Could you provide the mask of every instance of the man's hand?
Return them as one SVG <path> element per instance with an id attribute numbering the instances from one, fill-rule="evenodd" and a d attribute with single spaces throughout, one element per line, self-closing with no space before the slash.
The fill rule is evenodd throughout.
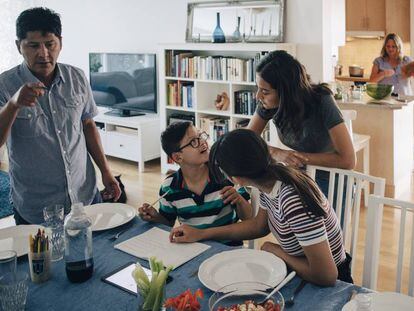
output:
<path id="1" fill-rule="evenodd" d="M 227 203 L 236 204 L 242 201 L 244 199 L 243 198 L 236 189 L 232 186 L 225 186 L 220 192 L 221 195 L 224 203 L 227 204 Z"/>
<path id="2" fill-rule="evenodd" d="M 272 152 L 273 147 L 270 147 L 270 151 L 272 155 L 273 158 L 279 162 L 282 162 L 292 166 L 300 168 L 308 164 L 309 160 L 309 159 L 300 153 L 296 151 L 290 150 L 285 150 L 277 149 L 277 152 Z"/>
<path id="3" fill-rule="evenodd" d="M 118 181 L 112 176 L 113 175 L 109 173 L 107 174 L 103 174 L 102 177 L 102 182 L 105 188 L 104 191 L 107 195 L 113 198 L 114 198 L 114 202 L 118 201 L 119 198 L 121 194 L 121 190 Z"/>
<path id="4" fill-rule="evenodd" d="M 43 83 L 38 82 L 40 83 L 28 83 L 23 85 L 13 96 L 10 100 L 10 101 L 15 107 L 20 108 L 25 106 L 30 107 L 32 107 L 36 105 L 36 103 L 37 99 L 45 94 L 45 90 L 46 88 Z"/>
<path id="5" fill-rule="evenodd" d="M 170 233 L 170 242 L 177 243 L 189 243 L 198 241 L 203 239 L 203 238 L 202 234 L 203 230 L 192 227 L 188 225 L 184 224 L 179 226 L 172 229 Z"/>
<path id="6" fill-rule="evenodd" d="M 145 203 L 140 207 L 138 209 L 139 216 L 142 220 L 146 221 L 151 222 L 158 222 L 158 218 L 159 214 L 157 210 L 152 206 L 147 203 Z"/>

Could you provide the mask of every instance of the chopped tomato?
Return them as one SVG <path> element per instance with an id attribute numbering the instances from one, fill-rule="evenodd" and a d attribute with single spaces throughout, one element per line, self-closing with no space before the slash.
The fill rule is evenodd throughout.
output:
<path id="1" fill-rule="evenodd" d="M 201 300 L 204 296 L 201 290 L 202 289 L 197 289 L 193 295 L 190 290 L 191 289 L 188 289 L 176 297 L 169 298 L 165 301 L 164 306 L 168 308 L 172 308 L 173 310 L 180 311 L 197 311 L 201 310 L 201 306 L 199 302 L 198 301 L 199 297 Z"/>

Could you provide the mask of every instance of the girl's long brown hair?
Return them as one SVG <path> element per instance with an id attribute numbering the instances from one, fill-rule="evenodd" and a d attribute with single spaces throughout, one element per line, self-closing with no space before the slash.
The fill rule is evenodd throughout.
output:
<path id="1" fill-rule="evenodd" d="M 216 143 L 211 147 L 209 162 L 211 173 L 216 182 L 222 182 L 225 178 L 223 172 L 227 175 L 233 177 L 244 177 L 249 179 L 260 185 L 266 184 L 273 180 L 278 180 L 285 184 L 290 185 L 296 190 L 303 204 L 306 211 L 316 216 L 323 216 L 327 214 L 323 208 L 324 198 L 315 182 L 304 172 L 299 169 L 287 166 L 272 159 L 265 141 L 258 135 L 254 132 L 246 129 L 237 129 L 220 137 Z"/>
<path id="2" fill-rule="evenodd" d="M 282 132 L 286 129 L 292 130 L 295 135 L 299 136 L 303 128 L 303 122 L 312 112 L 316 110 L 316 106 L 320 103 L 322 95 L 332 95 L 332 93 L 326 84 L 312 84 L 304 66 L 296 59 L 285 51 L 272 51 L 261 60 L 256 69 L 257 74 L 268 83 L 276 90 L 279 98 L 279 104 L 276 115 L 275 120 L 276 125 Z"/>

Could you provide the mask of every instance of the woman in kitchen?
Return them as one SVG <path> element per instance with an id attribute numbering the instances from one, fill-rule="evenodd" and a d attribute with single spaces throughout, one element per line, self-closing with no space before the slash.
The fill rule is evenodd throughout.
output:
<path id="1" fill-rule="evenodd" d="M 287 150 L 269 146 L 269 151 L 275 160 L 297 167 L 303 167 L 308 164 L 346 169 L 353 169 L 355 165 L 355 153 L 350 135 L 347 129 L 340 111 L 334 100 L 331 91 L 323 84 L 312 84 L 304 66 L 288 53 L 284 51 L 273 51 L 263 58 L 256 69 L 256 77 L 257 89 L 256 98 L 259 106 L 247 127 L 260 135 L 271 118 L 275 125 L 281 142 L 293 150 Z M 328 196 L 329 177 L 326 172 L 317 171 L 316 180 L 324 194 Z"/>
<path id="2" fill-rule="evenodd" d="M 376 58 L 373 63 L 370 79 L 370 82 L 375 82 L 381 84 L 393 85 L 394 87 L 393 93 L 396 95 L 411 95 L 413 94 L 411 89 L 410 80 L 403 72 L 402 68 L 413 60 L 408 56 L 403 56 L 402 49 L 403 46 L 401 38 L 395 33 L 391 33 L 386 36 L 381 52 L 381 56 Z"/>

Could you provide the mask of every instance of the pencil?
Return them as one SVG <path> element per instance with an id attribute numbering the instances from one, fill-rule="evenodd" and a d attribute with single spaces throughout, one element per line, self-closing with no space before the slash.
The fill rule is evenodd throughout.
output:
<path id="1" fill-rule="evenodd" d="M 169 190 L 167 191 L 160 197 L 154 202 L 151 204 L 150 205 L 150 206 L 155 207 L 153 206 L 157 203 L 169 193 Z"/>
<path id="2" fill-rule="evenodd" d="M 31 233 L 29 236 L 29 242 L 30 252 L 33 253 L 33 238 Z"/>

